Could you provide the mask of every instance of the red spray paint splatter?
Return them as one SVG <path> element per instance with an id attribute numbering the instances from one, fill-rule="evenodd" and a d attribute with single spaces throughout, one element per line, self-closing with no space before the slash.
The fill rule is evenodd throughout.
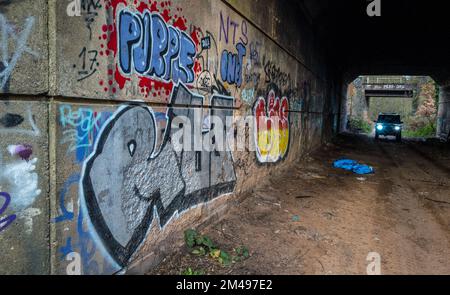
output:
<path id="1" fill-rule="evenodd" d="M 183 31 L 186 31 L 187 29 L 186 22 L 182 17 L 178 17 L 173 24 L 174 27 L 178 28 Z"/>
<path id="2" fill-rule="evenodd" d="M 201 73 L 202 69 L 200 62 L 196 60 L 194 65 L 194 69 L 193 67 L 195 73 Z"/>
<path id="3" fill-rule="evenodd" d="M 151 8 L 149 8 L 148 4 L 144 2 L 140 2 L 139 7 L 138 5 L 137 9 L 140 13 L 144 13 L 145 10 L 151 10 Z"/>
<path id="4" fill-rule="evenodd" d="M 201 32 L 202 32 L 200 28 L 194 26 L 192 31 L 190 35 L 190 36 L 196 45 L 198 47 L 200 44 L 199 36 Z M 198 48 L 197 49 L 198 51 Z"/>
<path id="5" fill-rule="evenodd" d="M 146 77 L 140 77 L 139 83 L 139 87 L 143 88 L 144 89 L 148 88 L 149 89 L 153 89 L 157 91 L 163 89 L 167 91 L 172 91 L 173 87 L 173 82 L 169 82 L 161 81 L 153 79 Z"/>
<path id="6" fill-rule="evenodd" d="M 171 19 L 172 18 L 170 14 L 169 15 L 170 11 L 169 9 L 164 9 L 163 13 L 161 15 L 166 23 L 168 23 Z"/>
<path id="7" fill-rule="evenodd" d="M 153 12 L 157 12 L 159 11 L 157 7 L 157 2 L 155 2 L 157 1 L 153 2 L 150 8 L 150 11 Z"/>
<path id="8" fill-rule="evenodd" d="M 131 81 L 131 79 L 126 77 L 122 76 L 119 70 L 117 65 L 116 64 L 115 78 L 116 82 L 117 82 L 120 89 L 123 89 L 127 81 Z"/>

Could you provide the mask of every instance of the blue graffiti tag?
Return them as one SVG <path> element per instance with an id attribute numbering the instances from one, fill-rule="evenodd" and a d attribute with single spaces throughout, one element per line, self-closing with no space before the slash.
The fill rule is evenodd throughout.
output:
<path id="1" fill-rule="evenodd" d="M 60 260 L 64 260 L 67 255 L 73 252 L 72 245 L 72 238 L 70 237 L 68 237 L 66 241 L 66 245 L 62 247 L 60 247 L 59 252 L 61 252 L 61 256 Z"/>
<path id="2" fill-rule="evenodd" d="M 65 205 L 65 197 L 71 186 L 78 183 L 80 179 L 80 175 L 79 174 L 75 174 L 71 176 L 70 176 L 68 180 L 64 183 L 63 188 L 60 190 L 59 195 L 59 206 L 62 213 L 62 214 L 54 219 L 53 222 L 57 223 L 68 220 L 73 220 L 74 214 L 73 212 L 68 211 Z"/>
<path id="3" fill-rule="evenodd" d="M 159 14 L 152 14 L 147 10 L 142 13 L 136 12 L 131 12 L 124 9 L 118 13 L 118 21 L 117 23 L 119 51 L 118 55 L 119 66 L 122 72 L 126 75 L 130 75 L 133 71 L 140 75 L 160 78 L 167 81 L 172 80 L 175 82 L 181 81 L 185 83 L 193 83 L 195 76 L 193 68 L 196 51 L 196 46 L 192 39 L 184 32 L 176 28 L 165 23 L 164 19 Z"/>
<path id="4" fill-rule="evenodd" d="M 101 127 L 107 120 L 111 114 L 110 112 L 106 112 L 98 113 L 89 108 L 79 108 L 78 110 L 74 111 L 70 105 L 62 105 L 60 108 L 60 118 L 61 126 L 67 129 L 63 131 L 63 139 L 61 143 L 70 143 L 69 152 L 76 152 L 76 159 L 78 163 L 83 162 L 92 151 L 96 136 Z"/>
<path id="5" fill-rule="evenodd" d="M 243 58 L 246 54 L 246 47 L 241 43 L 236 44 L 237 54 L 234 54 L 226 50 L 222 51 L 221 62 L 221 77 L 224 82 L 228 82 L 230 84 L 236 84 L 239 88 L 242 84 L 242 78 Z"/>
<path id="6" fill-rule="evenodd" d="M 0 220 L 0 232 L 1 232 L 7 228 L 16 218 L 16 215 L 11 215 Z M 0 215 L 2 215 L 7 209 L 10 203 L 11 199 L 10 195 L 9 194 L 4 192 L 0 192 L 0 196 L 5 198 L 3 199 L 5 199 L 4 203 L 0 209 Z"/>
<path id="7" fill-rule="evenodd" d="M 72 237 L 67 237 L 65 245 L 58 248 L 61 255 L 60 259 L 64 260 L 67 255 L 77 250 L 80 254 L 82 261 L 84 272 L 87 274 L 99 274 L 99 266 L 95 259 L 95 254 L 97 250 L 97 247 L 89 230 L 85 230 L 83 225 L 84 219 L 83 211 L 80 206 L 78 215 L 75 219 L 74 213 L 68 210 L 65 205 L 65 198 L 72 186 L 78 185 L 81 177 L 80 174 L 74 174 L 67 179 L 59 193 L 59 204 L 61 215 L 54 219 L 53 222 L 57 223 L 65 221 L 73 221 L 76 219 L 78 242 L 74 242 Z M 107 266 L 106 262 L 104 266 L 105 267 Z"/>

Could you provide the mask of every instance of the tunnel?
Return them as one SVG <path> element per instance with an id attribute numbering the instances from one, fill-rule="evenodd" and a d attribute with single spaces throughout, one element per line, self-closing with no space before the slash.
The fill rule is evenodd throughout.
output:
<path id="1" fill-rule="evenodd" d="M 365 0 L 67 0 L 14 0 L 0 2 L 0 251 L 0 274 L 44 275 L 181 274 L 293 275 L 308 274 L 450 274 L 450 54 L 448 10 L 441 1 Z M 404 135 L 396 140 L 377 136 L 388 125 L 379 118 L 390 112 L 402 115 L 393 128 Z M 407 110 L 385 107 L 395 101 L 407 104 Z"/>

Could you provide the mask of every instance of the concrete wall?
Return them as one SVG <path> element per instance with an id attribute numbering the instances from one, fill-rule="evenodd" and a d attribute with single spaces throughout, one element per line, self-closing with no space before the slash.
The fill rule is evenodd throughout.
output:
<path id="1" fill-rule="evenodd" d="M 450 86 L 449 85 L 445 86 L 441 86 L 440 89 L 439 101 L 438 114 L 437 131 L 437 135 L 444 140 L 450 141 Z"/>
<path id="2" fill-rule="evenodd" d="M 2 44 L 0 123 L 0 249 L 5 255 L 0 256 L 0 273 L 111 274 L 127 269 L 131 272 L 145 271 L 182 243 L 181 237 L 184 230 L 221 216 L 237 195 L 249 190 L 264 177 L 268 177 L 317 147 L 337 130 L 339 113 L 339 91 L 331 79 L 312 38 L 312 31 L 299 14 L 286 13 L 275 0 L 259 1 L 136 1 L 116 0 L 82 1 L 81 16 L 67 16 L 67 8 L 71 1 L 22 0 L 2 3 L 0 7 L 0 37 Z M 192 120 L 191 130 L 199 130 L 206 141 L 216 131 L 208 124 L 203 124 L 211 115 L 220 117 L 233 116 L 237 125 L 241 116 L 258 115 L 273 121 L 273 114 L 281 114 L 281 127 L 271 132 L 280 140 L 275 148 L 265 148 L 259 139 L 264 135 L 260 130 L 246 132 L 246 140 L 258 146 L 257 151 L 177 152 L 172 139 L 178 130 L 172 124 L 172 115 L 182 115 L 193 119 L 199 109 L 202 120 Z M 256 16 L 270 7 L 269 19 Z M 297 33 L 298 38 L 287 38 Z"/>

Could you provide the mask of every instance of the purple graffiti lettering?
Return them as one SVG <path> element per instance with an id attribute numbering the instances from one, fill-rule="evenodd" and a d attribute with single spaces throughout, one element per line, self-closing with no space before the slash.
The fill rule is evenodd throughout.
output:
<path id="1" fill-rule="evenodd" d="M 0 219 L 0 232 L 2 232 L 4 230 L 16 219 L 16 215 L 11 215 Z M 0 192 L 0 196 L 4 198 L 5 200 L 1 208 L 0 209 L 0 216 L 6 211 L 10 203 L 11 199 L 10 195 L 9 194 L 4 192 Z"/>
<path id="2" fill-rule="evenodd" d="M 247 23 L 244 19 L 240 22 L 231 19 L 230 16 L 224 17 L 222 11 L 220 11 L 220 22 L 219 41 L 222 41 L 222 37 L 227 45 L 230 40 L 230 32 L 232 35 L 232 45 L 236 44 L 237 40 L 237 37 L 239 37 L 239 42 L 246 46 L 248 43 L 248 27 Z M 239 30 L 240 27 L 240 32 Z M 231 33 L 230 31 L 231 28 Z"/>

